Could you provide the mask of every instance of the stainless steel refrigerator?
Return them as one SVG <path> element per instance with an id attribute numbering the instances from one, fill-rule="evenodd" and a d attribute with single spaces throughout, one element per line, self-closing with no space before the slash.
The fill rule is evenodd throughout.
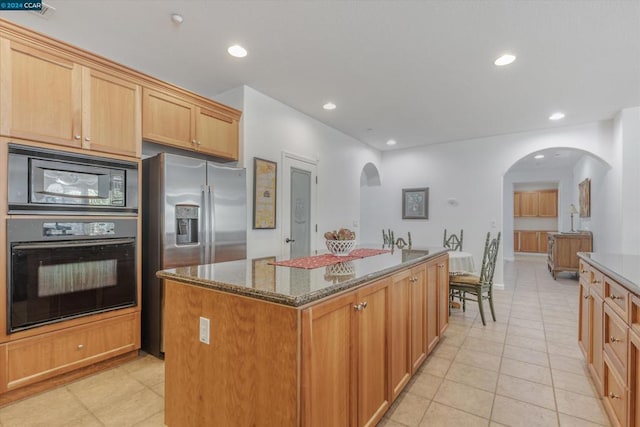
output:
<path id="1" fill-rule="evenodd" d="M 156 271 L 177 267 L 246 259 L 246 173 L 244 169 L 230 167 L 195 158 L 162 153 L 143 161 L 142 240 L 142 271 L 142 349 L 158 357 L 163 357 L 163 316 L 164 296 L 162 280 L 156 278 Z"/>

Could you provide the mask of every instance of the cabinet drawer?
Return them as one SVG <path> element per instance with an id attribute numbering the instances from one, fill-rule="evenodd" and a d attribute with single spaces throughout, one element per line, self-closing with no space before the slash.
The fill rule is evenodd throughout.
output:
<path id="1" fill-rule="evenodd" d="M 588 282 L 590 285 L 591 289 L 595 290 L 603 299 L 605 298 L 604 285 L 604 278 L 603 274 L 593 268 L 589 267 L 586 274 L 587 274 L 589 278 Z M 581 267 L 581 272 L 583 271 Z"/>
<path id="2" fill-rule="evenodd" d="M 626 324 L 615 312 L 609 305 L 604 304 L 604 350 L 623 376 L 626 378 L 627 368 L 628 328 Z"/>
<path id="3" fill-rule="evenodd" d="M 603 275 L 604 289 L 604 299 L 618 314 L 625 322 L 629 323 L 629 308 L 630 294 L 625 288 Z"/>
<path id="4" fill-rule="evenodd" d="M 606 409 L 609 414 L 611 419 L 618 422 L 613 425 L 626 426 L 627 420 L 628 394 L 625 382 L 616 370 L 605 353 L 604 362 L 604 391 L 603 402 Z"/>
<path id="5" fill-rule="evenodd" d="M 140 322 L 138 313 L 130 314 L 50 333 L 13 342 L 7 343 L 7 386 L 9 390 L 40 381 L 44 379 L 107 359 L 139 348 L 139 338 Z"/>

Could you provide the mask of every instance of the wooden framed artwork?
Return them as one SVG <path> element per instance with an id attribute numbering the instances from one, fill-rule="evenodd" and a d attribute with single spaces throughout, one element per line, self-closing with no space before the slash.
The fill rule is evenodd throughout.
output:
<path id="1" fill-rule="evenodd" d="M 259 158 L 254 158 L 254 181 L 253 204 L 253 229 L 276 229 L 276 194 L 277 172 L 277 163 Z"/>
<path id="2" fill-rule="evenodd" d="M 587 178 L 579 183 L 579 215 L 581 218 L 590 217 L 590 180 L 591 179 Z"/>
<path id="3" fill-rule="evenodd" d="M 411 189 L 402 189 L 402 219 L 428 219 L 428 188 L 415 188 Z"/>
<path id="4" fill-rule="evenodd" d="M 275 291 L 276 275 L 276 266 L 271 263 L 276 262 L 276 256 L 271 257 L 268 257 L 252 259 L 252 278 L 253 288 L 268 291 Z"/>

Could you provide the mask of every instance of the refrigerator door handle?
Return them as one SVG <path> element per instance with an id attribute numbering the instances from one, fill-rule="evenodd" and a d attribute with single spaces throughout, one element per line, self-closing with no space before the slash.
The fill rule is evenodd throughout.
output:
<path id="1" fill-rule="evenodd" d="M 208 230 L 208 223 L 207 219 L 208 215 L 206 190 L 207 186 L 202 184 L 201 189 L 200 230 L 199 229 L 200 249 L 200 262 L 203 264 L 207 263 L 209 259 L 209 255 L 208 250 L 209 249 L 208 238 L 209 233 Z"/>
<path id="2" fill-rule="evenodd" d="M 209 263 L 215 263 L 215 219 L 215 204 L 213 196 L 212 186 L 208 186 L 208 193 L 209 201 L 208 205 L 209 209 L 209 232 Z"/>

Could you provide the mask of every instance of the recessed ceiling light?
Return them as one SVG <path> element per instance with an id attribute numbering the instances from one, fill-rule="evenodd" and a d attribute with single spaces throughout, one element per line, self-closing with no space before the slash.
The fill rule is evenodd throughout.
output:
<path id="1" fill-rule="evenodd" d="M 184 20 L 183 16 L 177 13 L 173 13 L 175 14 L 171 14 L 171 19 L 174 23 L 179 24 L 181 24 L 183 21 Z"/>
<path id="2" fill-rule="evenodd" d="M 553 113 L 549 118 L 549 120 L 551 120 L 555 121 L 563 119 L 565 116 L 565 114 L 561 112 L 555 112 L 557 113 Z"/>
<path id="3" fill-rule="evenodd" d="M 231 45 L 227 50 L 229 54 L 233 56 L 238 58 L 242 58 L 247 56 L 247 52 L 246 49 L 239 45 Z"/>
<path id="4" fill-rule="evenodd" d="M 391 139 L 386 142 L 386 144 L 389 146 L 393 146 L 397 144 L 397 142 L 395 140 Z"/>
<path id="5" fill-rule="evenodd" d="M 326 110 L 332 110 L 336 109 L 336 104 L 335 104 L 331 102 L 328 102 L 322 106 Z"/>
<path id="6" fill-rule="evenodd" d="M 543 154 L 538 154 L 533 157 L 536 159 L 541 159 L 545 157 Z"/>
<path id="7" fill-rule="evenodd" d="M 494 63 L 497 66 L 503 66 L 508 65 L 514 62 L 516 58 L 516 56 L 509 54 L 504 54 L 495 60 Z"/>

